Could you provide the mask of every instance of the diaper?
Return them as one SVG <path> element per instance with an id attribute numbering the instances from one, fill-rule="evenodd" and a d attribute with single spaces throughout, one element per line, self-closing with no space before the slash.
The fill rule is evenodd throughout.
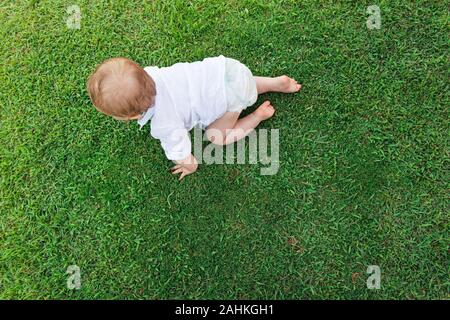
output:
<path id="1" fill-rule="evenodd" d="M 225 69 L 225 84 L 227 103 L 227 112 L 240 112 L 244 110 L 249 106 L 253 105 L 256 101 L 258 96 L 256 82 L 251 71 L 245 65 L 234 59 L 226 58 Z"/>

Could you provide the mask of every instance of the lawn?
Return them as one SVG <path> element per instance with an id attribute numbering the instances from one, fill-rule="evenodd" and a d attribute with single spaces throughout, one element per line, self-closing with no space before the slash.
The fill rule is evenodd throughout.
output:
<path id="1" fill-rule="evenodd" d="M 1 1 L 0 10 L 0 299 L 180 299 L 449 299 L 449 54 L 449 16 L 446 1 L 319 1 L 269 0 L 42 1 Z M 280 168 L 276 175 L 260 175 L 262 164 L 204 165 L 180 182 L 168 172 L 171 163 L 166 159 L 157 141 L 135 123 L 119 122 L 99 114 L 92 106 L 86 92 L 86 80 L 97 64 L 108 57 L 125 56 L 145 65 L 167 66 L 180 61 L 194 61 L 221 54 L 243 61 L 256 75 L 291 75 L 304 85 L 298 95 L 265 94 L 257 103 L 269 98 L 277 109 L 276 116 L 262 124 L 260 128 L 280 130 Z M 366 288 L 368 265 L 379 265 L 381 272 L 380 290 Z M 66 269 L 71 265 L 80 266 L 81 289 L 68 290 Z M 80 29 L 68 28 L 66 8 L 77 4 L 81 11 Z M 370 4 L 380 6 L 381 28 L 369 29 L 366 23 Z"/>

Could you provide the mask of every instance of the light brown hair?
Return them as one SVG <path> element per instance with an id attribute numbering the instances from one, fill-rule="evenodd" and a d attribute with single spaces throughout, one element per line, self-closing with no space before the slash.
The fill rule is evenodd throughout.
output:
<path id="1" fill-rule="evenodd" d="M 134 117 L 145 111 L 154 104 L 154 98 L 156 94 L 155 84 L 152 78 L 136 63 L 126 58 L 111 58 L 100 64 L 89 78 L 87 84 L 88 92 L 92 102 L 98 111 L 108 115 L 120 118 Z"/>

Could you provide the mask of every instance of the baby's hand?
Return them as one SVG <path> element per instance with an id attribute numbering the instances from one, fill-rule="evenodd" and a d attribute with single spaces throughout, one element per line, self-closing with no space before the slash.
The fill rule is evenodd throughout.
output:
<path id="1" fill-rule="evenodd" d="M 172 174 L 176 174 L 181 173 L 179 179 L 180 180 L 182 180 L 185 176 L 193 173 L 197 170 L 198 166 L 198 163 L 195 157 L 191 154 L 191 155 L 186 158 L 186 159 L 181 160 L 177 160 L 174 162 L 178 164 L 171 168 Z"/>

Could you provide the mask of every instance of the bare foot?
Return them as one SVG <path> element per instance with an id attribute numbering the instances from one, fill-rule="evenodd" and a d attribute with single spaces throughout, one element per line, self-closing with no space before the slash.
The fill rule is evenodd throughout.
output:
<path id="1" fill-rule="evenodd" d="M 262 121 L 271 118 L 275 112 L 275 110 L 273 106 L 271 105 L 270 101 L 266 101 L 261 105 L 254 111 L 254 115 L 259 119 Z"/>
<path id="2" fill-rule="evenodd" d="M 278 77 L 277 76 L 278 84 L 278 90 L 279 92 L 288 93 L 293 93 L 298 92 L 301 88 L 301 84 L 298 84 L 296 80 L 285 75 L 282 76 Z"/>

